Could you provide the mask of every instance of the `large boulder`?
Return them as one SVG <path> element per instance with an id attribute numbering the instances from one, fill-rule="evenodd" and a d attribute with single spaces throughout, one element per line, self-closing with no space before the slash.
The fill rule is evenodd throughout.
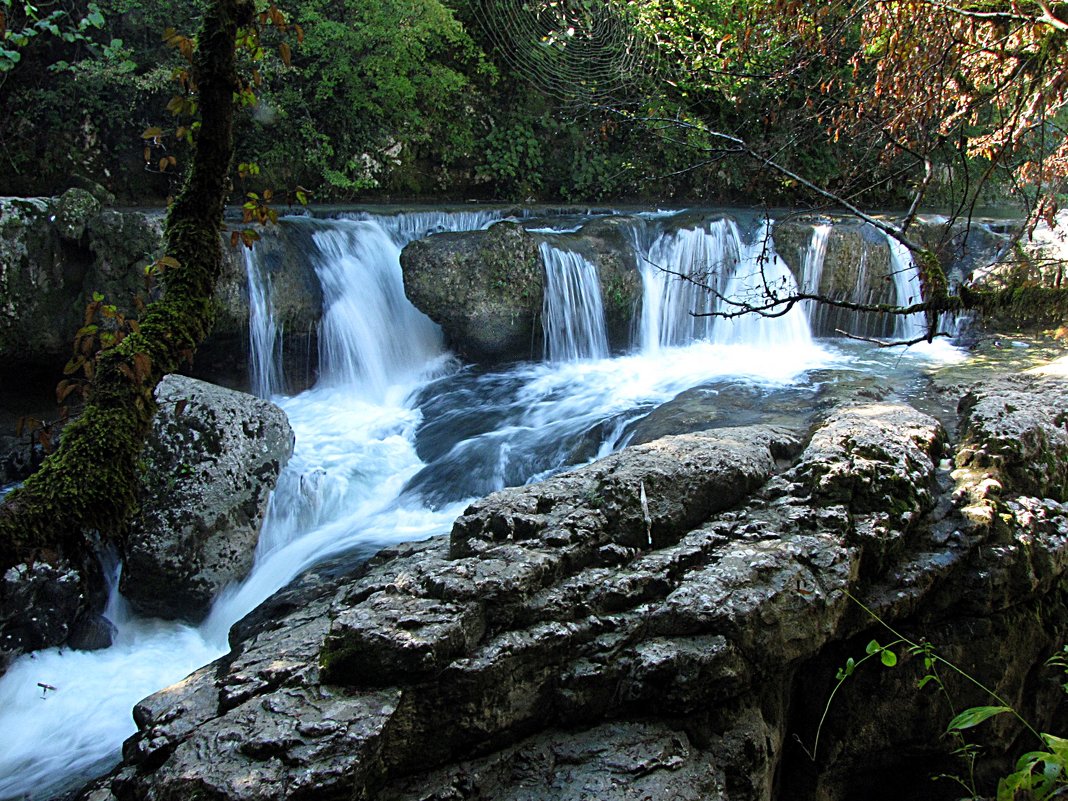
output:
<path id="1" fill-rule="evenodd" d="M 578 233 L 532 235 L 514 222 L 501 222 L 484 231 L 439 234 L 409 244 L 401 254 L 406 293 L 413 304 L 441 326 L 451 346 L 468 359 L 489 361 L 540 357 L 544 335 L 541 318 L 545 288 L 544 266 L 538 247 L 542 240 L 564 251 L 575 252 L 596 266 L 609 346 L 617 350 L 629 346 L 633 323 L 643 293 L 633 245 L 627 237 L 630 218 L 608 218 L 587 223 Z"/>
<path id="2" fill-rule="evenodd" d="M 233 653 L 137 705 L 138 727 L 115 774 L 86 791 L 84 798 L 182 798 L 196 792 L 220 799 L 343 797 L 395 801 L 555 798 L 593 792 L 604 801 L 631 801 L 635 791 L 667 797 L 763 801 L 784 791 L 797 798 L 919 797 L 930 787 L 926 770 L 947 771 L 941 735 L 949 714 L 915 690 L 915 661 L 900 644 L 898 669 L 864 666 L 837 695 L 836 706 L 821 724 L 825 701 L 847 656 L 860 659 L 869 640 L 929 636 L 949 656 L 1046 728 L 1058 712 L 1056 683 L 1036 684 L 1035 667 L 1067 634 L 1064 583 L 1068 561 L 1068 509 L 1052 498 L 1017 495 L 1051 485 L 1004 483 L 993 522 L 966 511 L 974 487 L 990 477 L 943 468 L 945 433 L 936 420 L 901 404 L 869 403 L 837 409 L 819 426 L 791 469 L 781 459 L 797 451 L 794 436 L 763 426 L 667 437 L 538 484 L 498 492 L 470 506 L 447 537 L 394 546 L 352 572 L 324 571 L 304 576 L 232 630 Z M 1052 428 L 1016 452 L 998 445 L 999 429 L 970 412 L 965 451 L 1003 454 L 1002 475 L 1012 460 L 1043 458 L 1058 447 Z M 1061 409 L 1035 426 L 1057 426 L 1063 401 L 1036 378 L 1013 388 Z M 989 702 L 971 683 L 942 674 L 961 705 Z M 1016 736 L 1008 726 L 993 727 L 988 745 L 1002 748 Z M 810 749 L 822 724 L 818 764 L 811 763 L 797 740 Z M 992 409 L 1005 400 L 991 390 L 980 392 Z M 891 635 L 870 614 L 895 628 Z"/>
<path id="3" fill-rule="evenodd" d="M 4 198 L 0 200 L 0 362 L 29 361 L 42 356 L 54 356 L 65 348 L 69 350 L 75 327 L 71 327 L 75 314 L 74 305 L 89 263 L 76 242 L 63 241 L 53 220 L 55 212 L 52 200 L 38 198 L 22 199 Z"/>
<path id="4" fill-rule="evenodd" d="M 139 494 L 140 508 L 123 540 L 122 591 L 136 610 L 146 615 L 199 621 L 207 612 L 217 592 L 228 583 L 242 579 L 251 566 L 267 502 L 281 468 L 292 453 L 294 436 L 283 411 L 269 402 L 189 378 L 173 375 L 165 377 L 157 389 L 158 411 L 143 455 L 144 475 Z"/>
<path id="5" fill-rule="evenodd" d="M 69 357 L 75 332 L 83 325 L 86 306 L 99 292 L 128 316 L 136 316 L 134 295 L 144 292 L 144 268 L 158 256 L 161 242 L 162 219 L 160 215 L 102 209 L 100 201 L 87 190 L 74 188 L 57 198 L 0 198 L 0 368 L 30 364 L 61 364 Z"/>
<path id="6" fill-rule="evenodd" d="M 544 273 L 537 240 L 516 223 L 499 222 L 485 231 L 464 233 L 440 233 L 407 245 L 401 255 L 406 295 L 414 305 L 441 326 L 449 343 L 464 357 L 474 360 L 502 360 L 540 357 L 542 338 L 540 328 L 535 325 L 541 308 L 544 285 Z"/>

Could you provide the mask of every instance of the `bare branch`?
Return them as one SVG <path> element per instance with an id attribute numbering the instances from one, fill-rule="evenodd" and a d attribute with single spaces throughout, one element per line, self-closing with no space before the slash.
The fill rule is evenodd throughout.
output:
<path id="1" fill-rule="evenodd" d="M 847 339 L 873 344 L 879 347 L 884 348 L 903 346 L 908 347 L 925 342 L 931 342 L 935 337 L 942 338 L 948 338 L 953 336 L 947 332 L 940 331 L 922 335 L 909 340 L 885 340 L 852 334 L 841 329 L 836 329 L 836 333 Z"/>

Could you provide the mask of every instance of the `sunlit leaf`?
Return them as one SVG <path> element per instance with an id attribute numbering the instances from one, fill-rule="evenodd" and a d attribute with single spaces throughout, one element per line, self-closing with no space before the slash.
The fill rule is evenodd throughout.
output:
<path id="1" fill-rule="evenodd" d="M 966 709 L 951 720 L 947 727 L 947 731 L 960 730 L 973 727 L 992 717 L 1005 713 L 1013 712 L 1011 708 L 1004 706 L 979 706 Z"/>

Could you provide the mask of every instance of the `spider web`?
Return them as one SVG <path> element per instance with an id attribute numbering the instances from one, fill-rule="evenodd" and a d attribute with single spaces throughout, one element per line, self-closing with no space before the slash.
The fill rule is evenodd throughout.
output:
<path id="1" fill-rule="evenodd" d="M 653 42 L 643 36 L 632 12 L 618 0 L 467 0 L 474 17 L 503 58 L 513 69 L 540 89 L 562 100 L 597 105 L 641 97 L 658 71 L 657 51 Z"/>

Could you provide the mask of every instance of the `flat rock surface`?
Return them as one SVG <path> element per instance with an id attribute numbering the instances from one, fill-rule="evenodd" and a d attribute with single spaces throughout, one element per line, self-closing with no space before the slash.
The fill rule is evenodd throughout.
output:
<path id="1" fill-rule="evenodd" d="M 904 630 L 938 633 L 950 654 L 972 653 L 974 674 L 1027 678 L 1046 639 L 1065 637 L 1063 580 L 1068 554 L 1067 510 L 1059 500 L 1021 494 L 1015 484 L 985 500 L 1014 523 L 984 522 L 964 513 L 972 496 L 944 465 L 945 433 L 934 419 L 906 406 L 882 402 L 837 409 L 816 429 L 804 450 L 791 433 L 761 425 L 659 439 L 538 484 L 498 492 L 468 507 L 447 537 L 389 548 L 349 575 L 308 575 L 234 629 L 233 653 L 137 706 L 139 733 L 127 742 L 124 766 L 85 792 L 125 799 L 384 799 L 391 801 L 474 799 L 768 799 L 789 786 L 796 797 L 847 798 L 873 786 L 904 781 L 895 753 L 936 753 L 946 721 L 906 670 L 857 671 L 858 695 L 843 692 L 843 715 L 826 722 L 828 749 L 818 768 L 800 766 L 794 735 L 810 741 L 842 654 L 861 657 L 868 639 L 887 636 L 848 596 L 864 597 L 882 619 Z M 968 448 L 994 448 L 998 434 L 971 413 Z M 1056 695 L 1038 694 L 1035 720 L 1054 713 Z M 1028 384 L 1035 397 L 1052 397 L 1040 385 Z M 958 686 L 963 704 L 980 702 Z"/>

